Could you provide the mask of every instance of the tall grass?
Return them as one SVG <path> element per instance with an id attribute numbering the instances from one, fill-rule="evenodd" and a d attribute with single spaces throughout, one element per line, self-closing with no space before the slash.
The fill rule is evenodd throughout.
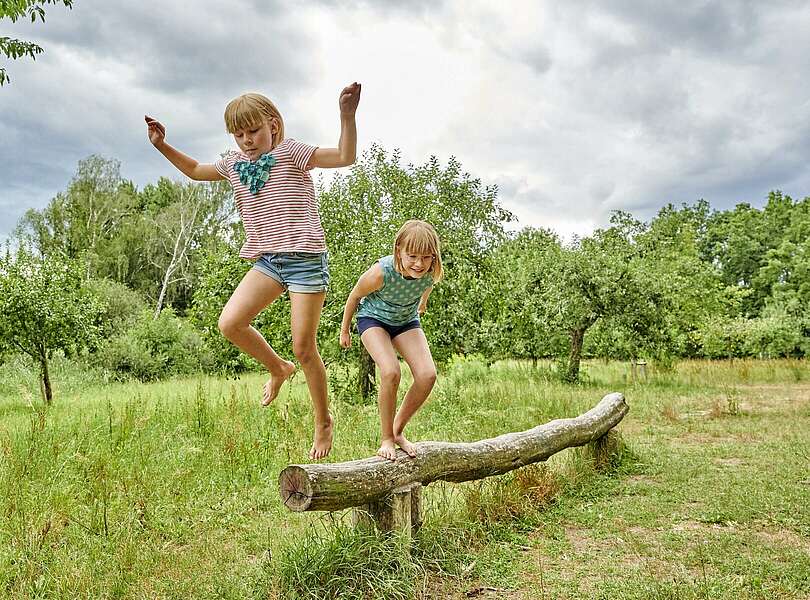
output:
<path id="1" fill-rule="evenodd" d="M 305 462 L 312 436 L 311 411 L 303 377 L 296 377 L 269 409 L 260 408 L 261 374 L 226 380 L 203 376 L 146 384 L 107 382 L 102 374 L 59 359 L 54 370 L 56 398 L 50 409 L 41 404 L 35 377 L 19 361 L 0 366 L 0 596 L 20 597 L 284 597 L 414 598 L 428 589 L 426 581 L 438 574 L 512 581 L 518 564 L 491 550 L 501 537 L 530 524 L 561 494 L 576 490 L 589 470 L 581 465 L 570 466 L 578 455 L 562 456 L 543 466 L 468 486 L 432 485 L 424 491 L 429 520 L 407 558 L 396 541 L 349 532 L 340 516 L 324 525 L 320 515 L 287 513 L 278 498 L 277 475 L 289 462 Z M 587 383 L 574 387 L 557 382 L 545 364 L 497 363 L 489 367 L 480 361 L 467 359 L 453 362 L 442 374 L 430 400 L 408 428 L 412 440 L 472 441 L 582 413 L 610 391 L 626 391 L 633 415 L 659 421 L 662 404 L 677 401 L 683 409 L 740 386 L 809 380 L 807 363 L 800 361 L 685 362 L 666 372 L 650 368 L 647 381 L 629 383 L 627 364 L 586 362 Z M 336 433 L 332 462 L 372 455 L 380 442 L 376 407 L 335 399 Z M 403 391 L 411 381 L 404 366 Z"/>

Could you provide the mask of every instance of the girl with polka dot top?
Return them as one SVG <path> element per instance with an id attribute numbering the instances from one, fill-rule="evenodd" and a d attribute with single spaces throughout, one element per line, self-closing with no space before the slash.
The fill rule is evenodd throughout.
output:
<path id="1" fill-rule="evenodd" d="M 362 342 L 380 371 L 379 405 L 381 429 L 381 445 L 376 454 L 392 461 L 396 459 L 396 445 L 413 458 L 418 450 L 403 434 L 404 428 L 429 395 L 436 380 L 436 370 L 425 335 L 421 328 L 419 315 L 425 312 L 429 295 L 442 274 L 439 238 L 434 228 L 424 221 L 410 220 L 402 226 L 396 236 L 392 254 L 380 259 L 361 276 L 351 292 L 345 306 L 339 342 L 344 349 L 351 346 L 351 324 L 353 315 L 357 311 L 357 329 Z M 407 362 L 413 375 L 413 382 L 400 407 L 395 414 L 397 393 L 400 380 L 400 366 L 397 353 Z"/>

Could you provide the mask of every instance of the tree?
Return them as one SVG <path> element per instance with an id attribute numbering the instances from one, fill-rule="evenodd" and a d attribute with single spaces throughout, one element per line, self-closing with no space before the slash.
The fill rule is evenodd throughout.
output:
<path id="1" fill-rule="evenodd" d="M 566 334 L 550 329 L 548 321 L 543 318 L 544 310 L 539 304 L 541 300 L 536 291 L 537 271 L 550 253 L 558 252 L 560 239 L 550 230 L 525 228 L 496 248 L 491 261 L 496 267 L 487 274 L 486 294 L 481 300 L 484 312 L 483 319 L 480 325 L 482 332 L 479 350 L 490 359 L 512 358 L 536 360 L 543 357 L 558 355 L 565 344 Z"/>
<path id="2" fill-rule="evenodd" d="M 13 23 L 22 18 L 30 18 L 33 23 L 39 18 L 44 23 L 45 13 L 44 6 L 50 4 L 62 4 L 68 8 L 72 8 L 73 0 L 0 0 L 0 18 L 9 17 Z M 8 58 L 14 60 L 27 56 L 35 60 L 37 55 L 43 53 L 43 48 L 34 43 L 7 37 L 0 37 L 0 51 Z M 10 80 L 5 68 L 0 66 L 0 87 Z"/>
<path id="3" fill-rule="evenodd" d="M 76 173 L 65 192 L 60 192 L 42 212 L 29 209 L 18 224 L 15 235 L 25 243 L 33 246 L 43 257 L 54 254 L 65 255 L 70 258 L 84 258 L 87 270 L 86 278 L 108 276 L 103 265 L 106 246 L 119 231 L 125 220 L 138 210 L 138 198 L 133 184 L 120 176 L 120 162 L 93 155 L 80 161 Z"/>
<path id="4" fill-rule="evenodd" d="M 189 290 L 193 287 L 195 271 L 193 262 L 194 252 L 206 243 L 206 234 L 216 239 L 227 229 L 230 213 L 225 206 L 225 198 L 230 196 L 224 192 L 223 186 L 192 183 L 182 184 L 172 183 L 173 199 L 165 208 L 147 217 L 150 224 L 148 259 L 160 277 L 154 314 L 156 319 L 162 309 L 171 286 L 183 286 Z"/>
<path id="5" fill-rule="evenodd" d="M 0 352 L 19 351 L 31 357 L 39 367 L 43 396 L 47 404 L 51 404 L 53 396 L 49 371 L 49 361 L 54 351 L 60 349 L 68 353 L 80 351 L 96 341 L 100 308 L 97 301 L 84 285 L 83 268 L 80 262 L 64 257 L 53 256 L 38 260 L 27 248 L 21 248 L 13 256 L 9 251 L 0 261 Z"/>
<path id="6" fill-rule="evenodd" d="M 639 263 L 640 249 L 634 239 L 642 224 L 620 217 L 610 229 L 597 230 L 591 237 L 575 239 L 571 244 L 563 245 L 549 232 L 523 231 L 505 249 L 510 256 L 506 261 L 510 274 L 517 272 L 516 283 L 507 290 L 512 296 L 503 317 L 505 336 L 500 349 L 507 352 L 525 351 L 527 341 L 519 339 L 527 335 L 544 337 L 529 345 L 530 351 L 538 354 L 543 351 L 555 354 L 559 359 L 561 379 L 571 382 L 578 382 L 587 333 L 597 324 L 604 323 L 613 332 L 623 331 L 627 346 L 625 351 L 633 355 L 641 348 L 650 345 L 658 334 L 666 307 L 665 296 L 654 287 Z M 505 328 L 513 321 L 518 321 L 509 329 Z"/>
<path id="7" fill-rule="evenodd" d="M 233 209 L 229 187 L 226 182 L 206 184 L 176 182 L 163 178 L 139 192 L 131 182 L 121 178 L 119 161 L 91 155 L 79 162 L 78 168 L 66 191 L 60 193 L 41 211 L 29 210 L 16 226 L 15 235 L 19 243 L 35 247 L 41 256 L 60 255 L 82 259 L 86 267 L 86 279 L 110 279 L 124 284 L 153 301 L 157 312 L 169 302 L 181 313 L 190 305 L 193 287 L 199 274 L 199 254 L 201 249 L 233 235 Z"/>
<path id="8" fill-rule="evenodd" d="M 338 347 L 338 336 L 345 299 L 359 276 L 380 257 L 391 253 L 394 237 L 400 226 L 408 219 L 420 219 L 430 222 L 436 229 L 441 239 L 445 277 L 432 294 L 423 321 L 435 360 L 441 362 L 455 353 L 474 353 L 480 342 L 483 311 L 481 301 L 489 272 L 491 252 L 504 237 L 504 224 L 514 217 L 497 203 L 497 188 L 483 186 L 481 182 L 463 171 L 459 162 L 452 157 L 444 167 L 432 156 L 424 165 L 402 165 L 397 150 L 390 155 L 379 146 L 372 146 L 354 166 L 348 175 L 335 177 L 320 194 L 321 217 L 333 259 L 330 263 L 331 280 L 321 327 L 322 347 L 326 359 L 341 360 L 346 354 Z M 373 377 L 373 363 L 366 361 L 359 374 L 360 381 Z M 349 355 L 358 358 L 359 342 Z"/>
<path id="9" fill-rule="evenodd" d="M 745 292 L 741 307 L 742 316 L 753 317 L 760 315 L 775 282 L 768 272 L 761 271 L 767 265 L 769 253 L 779 248 L 790 225 L 794 206 L 793 200 L 778 191 L 770 192 L 766 206 L 761 211 L 745 203 L 738 204 L 733 210 L 715 212 L 709 217 L 703 243 L 705 260 L 715 266 L 725 284 L 736 287 Z"/>

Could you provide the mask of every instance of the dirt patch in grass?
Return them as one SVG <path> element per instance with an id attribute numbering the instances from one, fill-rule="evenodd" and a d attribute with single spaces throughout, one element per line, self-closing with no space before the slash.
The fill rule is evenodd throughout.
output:
<path id="1" fill-rule="evenodd" d="M 739 439 L 737 437 L 726 435 L 715 435 L 705 432 L 698 432 L 690 431 L 679 435 L 671 441 L 678 443 L 687 444 L 731 444 L 738 443 Z"/>
<path id="2" fill-rule="evenodd" d="M 480 582 L 461 581 L 450 578 L 437 576 L 428 578 L 422 595 L 417 597 L 427 600 L 465 600 L 469 598 L 492 599 L 528 600 L 533 597 L 523 592 L 490 586 Z"/>
<path id="3" fill-rule="evenodd" d="M 791 531 L 782 529 L 765 529 L 752 532 L 755 536 L 770 545 L 780 547 L 788 547 L 803 551 L 810 556 L 810 538 L 805 537 Z"/>
<path id="4" fill-rule="evenodd" d="M 722 458 L 714 459 L 713 463 L 720 466 L 729 467 L 737 467 L 746 464 L 743 459 L 732 457 L 727 458 Z"/>
<path id="5" fill-rule="evenodd" d="M 633 475 L 626 477 L 626 482 L 631 484 L 640 485 L 660 485 L 660 481 L 659 481 L 652 477 L 645 475 Z"/>
<path id="6" fill-rule="evenodd" d="M 701 537 L 710 537 L 722 533 L 731 533 L 742 536 L 751 535 L 759 542 L 777 548 L 787 547 L 806 552 L 810 555 L 810 540 L 790 530 L 769 528 L 758 529 L 750 528 L 742 528 L 730 523 L 721 524 L 715 523 L 705 523 L 697 521 L 688 520 L 674 524 L 671 530 L 681 532 L 692 532 Z"/>

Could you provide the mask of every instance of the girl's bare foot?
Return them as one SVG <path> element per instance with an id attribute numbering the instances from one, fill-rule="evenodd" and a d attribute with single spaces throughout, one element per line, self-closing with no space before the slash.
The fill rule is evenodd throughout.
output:
<path id="1" fill-rule="evenodd" d="M 381 445 L 377 452 L 377 455 L 392 461 L 396 461 L 396 448 L 393 439 L 385 439 L 381 441 Z"/>
<path id="2" fill-rule="evenodd" d="M 326 457 L 329 453 L 331 449 L 333 440 L 333 420 L 331 414 L 327 423 L 321 425 L 316 423 L 313 444 L 309 454 L 310 460 L 317 460 Z"/>
<path id="3" fill-rule="evenodd" d="M 394 436 L 394 442 L 404 451 L 411 457 L 415 457 L 417 453 L 416 447 L 409 441 L 405 438 L 403 434 L 399 434 Z"/>
<path id="4" fill-rule="evenodd" d="M 284 361 L 284 366 L 282 371 L 279 375 L 273 374 L 264 386 L 263 393 L 262 406 L 265 407 L 269 406 L 275 399 L 278 395 L 280 389 L 283 384 L 296 370 L 294 363 L 288 361 Z"/>

